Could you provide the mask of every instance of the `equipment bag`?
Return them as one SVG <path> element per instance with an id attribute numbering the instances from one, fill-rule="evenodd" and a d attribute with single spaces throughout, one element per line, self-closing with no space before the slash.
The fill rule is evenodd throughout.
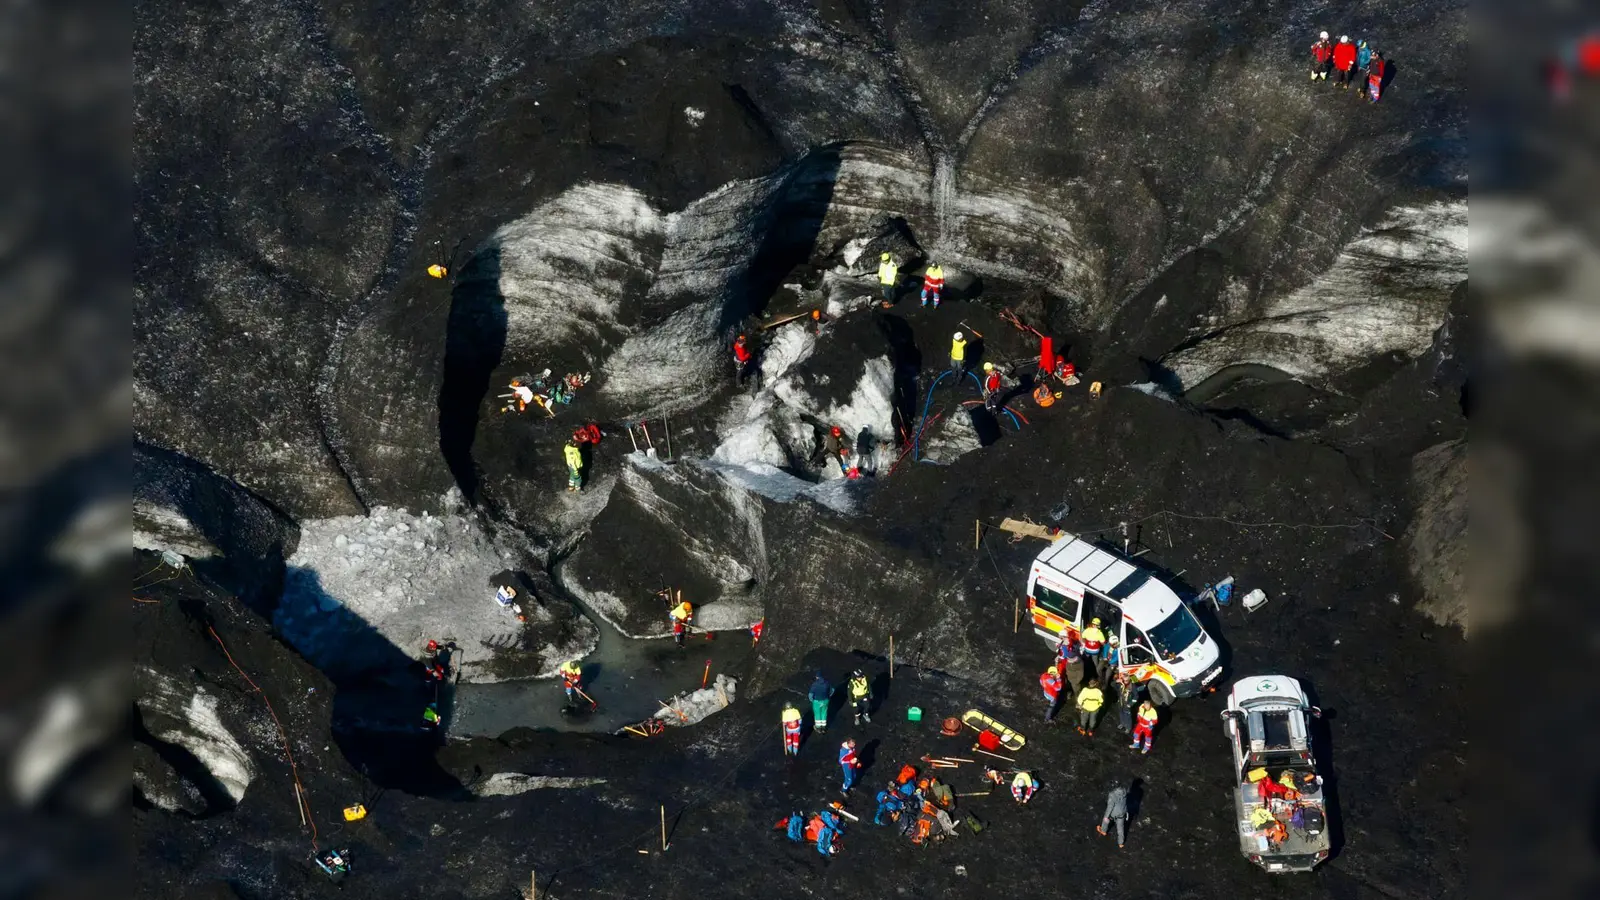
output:
<path id="1" fill-rule="evenodd" d="M 797 842 L 802 841 L 805 829 L 805 817 L 798 811 L 791 814 L 787 820 L 787 828 L 786 835 L 789 840 Z"/>
<path id="2" fill-rule="evenodd" d="M 971 832 L 975 835 L 981 833 L 987 826 L 979 818 L 972 814 L 968 814 L 965 818 L 965 823 Z"/>
<path id="3" fill-rule="evenodd" d="M 914 780 L 917 774 L 917 770 L 912 765 L 903 765 L 896 778 L 897 784 L 905 784 Z"/>

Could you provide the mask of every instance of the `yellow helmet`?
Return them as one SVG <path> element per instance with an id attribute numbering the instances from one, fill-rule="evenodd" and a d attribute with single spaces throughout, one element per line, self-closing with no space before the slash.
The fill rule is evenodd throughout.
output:
<path id="1" fill-rule="evenodd" d="M 428 275 L 435 278 L 444 278 L 448 273 L 447 268 L 441 264 L 435 263 L 429 265 L 426 270 Z"/>
<path id="2" fill-rule="evenodd" d="M 888 252 L 882 252 L 880 258 L 883 261 L 889 261 L 892 255 Z"/>
<path id="3" fill-rule="evenodd" d="M 1102 620 L 1098 617 L 1091 618 L 1090 625 L 1093 626 L 1098 626 L 1102 624 Z"/>
<path id="4" fill-rule="evenodd" d="M 983 365 L 983 371 L 993 371 L 994 367 L 993 362 L 985 362 Z"/>

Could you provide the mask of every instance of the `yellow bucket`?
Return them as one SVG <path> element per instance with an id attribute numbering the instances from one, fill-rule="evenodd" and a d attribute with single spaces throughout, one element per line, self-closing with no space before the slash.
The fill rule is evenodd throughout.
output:
<path id="1" fill-rule="evenodd" d="M 359 804 L 355 804 L 343 810 L 344 819 L 349 822 L 353 822 L 363 819 L 368 814 L 363 805 Z"/>

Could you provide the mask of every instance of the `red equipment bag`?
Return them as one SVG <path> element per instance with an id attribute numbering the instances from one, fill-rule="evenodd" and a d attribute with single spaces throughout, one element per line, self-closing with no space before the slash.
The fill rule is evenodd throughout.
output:
<path id="1" fill-rule="evenodd" d="M 999 736 L 994 732 L 990 730 L 984 730 L 979 734 L 978 739 L 979 746 L 987 751 L 994 752 L 1000 749 L 1001 743 Z"/>

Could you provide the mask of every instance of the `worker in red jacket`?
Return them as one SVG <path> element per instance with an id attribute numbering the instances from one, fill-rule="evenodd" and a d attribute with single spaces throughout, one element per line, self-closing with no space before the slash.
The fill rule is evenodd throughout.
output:
<path id="1" fill-rule="evenodd" d="M 982 366 L 985 373 L 982 385 L 985 408 L 991 412 L 995 411 L 1000 405 L 1003 380 L 1000 373 L 992 363 L 986 361 Z"/>
<path id="2" fill-rule="evenodd" d="M 921 294 L 921 304 L 924 308 L 929 305 L 930 299 L 934 308 L 939 308 L 942 292 L 945 282 L 943 269 L 937 262 L 931 262 L 925 270 L 924 283 Z"/>
<path id="3" fill-rule="evenodd" d="M 736 379 L 736 385 L 741 386 L 752 367 L 754 355 L 748 343 L 745 335 L 739 334 L 736 339 L 732 348 Z"/>
<path id="4" fill-rule="evenodd" d="M 1357 52 L 1357 48 L 1346 35 L 1341 35 L 1337 45 L 1333 48 L 1332 63 L 1337 72 L 1336 78 L 1341 89 L 1348 87 L 1354 75 Z"/>
<path id="5" fill-rule="evenodd" d="M 1387 64 L 1381 52 L 1376 52 L 1369 66 L 1366 89 L 1368 102 L 1375 103 L 1380 99 L 1383 87 L 1383 82 L 1386 72 Z"/>
<path id="6" fill-rule="evenodd" d="M 1319 34 L 1319 39 L 1312 45 L 1311 50 L 1312 59 L 1311 80 L 1326 80 L 1332 61 L 1333 47 L 1329 40 L 1329 33 L 1324 31 Z"/>
<path id="7" fill-rule="evenodd" d="M 1039 680 L 1045 697 L 1049 704 L 1045 718 L 1047 722 L 1052 721 L 1059 707 L 1060 697 L 1062 686 L 1062 679 L 1055 666 L 1051 666 L 1042 673 Z"/>

